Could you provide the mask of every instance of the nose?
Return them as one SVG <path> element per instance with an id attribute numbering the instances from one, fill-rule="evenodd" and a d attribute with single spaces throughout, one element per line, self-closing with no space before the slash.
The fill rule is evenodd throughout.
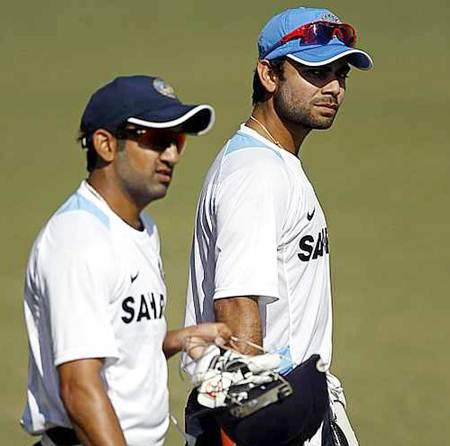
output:
<path id="1" fill-rule="evenodd" d="M 178 163 L 180 159 L 180 152 L 176 144 L 175 143 L 171 143 L 162 153 L 161 151 L 160 159 L 165 162 L 171 165 L 172 166 Z"/>
<path id="2" fill-rule="evenodd" d="M 342 90 L 343 92 L 343 88 L 339 79 L 337 78 L 333 78 L 326 84 L 322 87 L 322 93 L 331 95 L 337 99 Z"/>

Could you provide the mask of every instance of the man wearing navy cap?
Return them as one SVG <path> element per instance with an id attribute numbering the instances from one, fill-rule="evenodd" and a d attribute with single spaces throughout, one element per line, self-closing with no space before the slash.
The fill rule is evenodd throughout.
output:
<path id="1" fill-rule="evenodd" d="M 80 140 L 87 153 L 88 176 L 45 225 L 34 243 L 27 268 L 25 290 L 25 314 L 30 350 L 27 401 L 21 423 L 30 434 L 41 435 L 40 446 L 70 445 L 109 446 L 162 446 L 169 421 L 166 359 L 190 344 L 199 340 L 221 342 L 229 339 L 230 331 L 224 324 L 205 324 L 168 332 L 164 314 L 167 300 L 157 227 L 151 218 L 142 212 L 149 203 L 165 196 L 183 148 L 186 134 L 202 134 L 210 129 L 214 120 L 214 110 L 208 105 L 185 105 L 178 100 L 172 88 L 161 79 L 147 76 L 118 77 L 94 93 L 81 118 Z"/>
<path id="2" fill-rule="evenodd" d="M 253 80 L 253 111 L 249 118 L 224 146 L 209 171 L 198 204 L 192 249 L 185 326 L 204 321 L 221 321 L 227 323 L 238 340 L 236 347 L 244 354 L 258 354 L 260 345 L 265 351 L 282 353 L 284 361 L 279 371 L 295 386 L 302 381 L 316 384 L 300 385 L 294 395 L 243 420 L 238 420 L 235 427 L 226 429 L 238 446 L 259 445 L 339 444 L 338 439 L 344 430 L 347 444 L 356 445 L 357 441 L 345 415 L 343 393 L 339 381 L 328 372 L 331 363 L 332 341 L 332 324 L 328 229 L 322 208 L 299 160 L 300 147 L 312 129 L 329 129 L 344 99 L 346 81 L 351 65 L 364 71 L 372 68 L 372 60 L 366 52 L 356 48 L 356 31 L 328 10 L 301 7 L 287 10 L 271 18 L 261 31 L 258 43 L 259 56 Z M 187 409 L 187 430 L 199 439 L 197 444 L 212 444 L 211 436 L 203 443 L 203 438 L 212 435 L 206 422 L 195 416 L 198 408 L 192 394 Z M 313 355 L 320 355 L 318 368 L 326 373 L 327 386 L 322 386 L 305 365 Z M 293 397 L 303 401 L 312 410 L 303 413 L 285 410 Z M 319 410 L 325 393 L 327 403 L 326 410 Z M 296 422 L 297 432 L 291 431 Z"/>

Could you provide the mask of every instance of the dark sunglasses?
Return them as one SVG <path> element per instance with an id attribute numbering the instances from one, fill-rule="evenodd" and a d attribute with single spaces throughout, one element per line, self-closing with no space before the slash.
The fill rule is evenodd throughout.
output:
<path id="1" fill-rule="evenodd" d="M 183 149 L 186 141 L 186 134 L 165 129 L 147 128 L 131 128 L 125 127 L 118 130 L 115 135 L 119 139 L 130 139 L 135 141 L 156 151 L 161 152 L 167 149 L 170 145 L 175 144 L 180 154 Z"/>
<path id="2" fill-rule="evenodd" d="M 317 21 L 300 26 L 281 38 L 278 42 L 267 51 L 266 50 L 266 55 L 286 43 L 295 39 L 301 39 L 300 45 L 325 45 L 334 38 L 338 39 L 346 45 L 350 47 L 354 47 L 356 43 L 357 38 L 355 29 L 351 25 L 324 21 Z"/>

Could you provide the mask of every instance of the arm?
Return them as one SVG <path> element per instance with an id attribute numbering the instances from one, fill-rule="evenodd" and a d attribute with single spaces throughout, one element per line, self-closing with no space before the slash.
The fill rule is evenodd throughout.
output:
<path id="1" fill-rule="evenodd" d="M 214 343 L 218 345 L 222 345 L 230 341 L 232 331 L 224 323 L 202 323 L 202 324 L 190 326 L 185 328 L 169 331 L 166 336 L 163 345 L 163 350 L 167 359 L 175 354 L 183 350 L 187 352 L 193 359 L 198 358 L 202 354 L 204 347 L 209 343 Z"/>
<path id="2" fill-rule="evenodd" d="M 126 442 L 116 414 L 109 398 L 106 393 L 101 376 L 101 372 L 103 365 L 103 359 L 85 359 L 68 362 L 63 364 L 58 367 L 60 382 L 60 394 L 66 410 L 76 433 L 84 446 L 126 446 Z"/>
<path id="3" fill-rule="evenodd" d="M 229 325 L 235 337 L 262 346 L 263 342 L 263 330 L 259 307 L 261 302 L 268 304 L 279 299 L 278 268 L 277 252 L 283 225 L 283 219 L 286 214 L 286 191 L 288 187 L 283 165 L 278 158 L 264 152 L 251 163 L 242 163 L 240 168 L 231 169 L 227 175 L 223 172 L 223 178 L 217 190 L 215 199 L 217 234 L 214 250 L 215 262 L 213 299 L 214 303 L 215 320 Z M 234 342 L 233 347 L 243 354 L 258 354 L 262 351 L 243 342 Z"/>
<path id="4" fill-rule="evenodd" d="M 214 306 L 216 320 L 227 324 L 231 330 L 234 337 L 241 339 L 246 340 L 261 346 L 263 345 L 262 328 L 257 298 L 254 296 L 242 296 L 238 297 L 234 297 L 218 299 L 215 301 Z M 259 350 L 243 342 L 234 342 L 233 347 L 243 354 L 254 355 L 262 353 Z"/>

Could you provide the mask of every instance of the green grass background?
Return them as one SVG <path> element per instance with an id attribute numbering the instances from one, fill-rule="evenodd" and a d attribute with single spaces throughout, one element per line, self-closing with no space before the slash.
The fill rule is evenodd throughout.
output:
<path id="1" fill-rule="evenodd" d="M 303 2 L 310 6 L 327 6 L 358 28 L 361 45 L 372 53 L 377 68 L 370 73 L 352 72 L 345 104 L 332 130 L 312 134 L 302 147 L 302 159 L 327 213 L 332 252 L 332 270 L 334 289 L 334 370 L 343 380 L 349 402 L 349 411 L 362 445 L 398 445 L 419 446 L 450 444 L 449 323 L 449 209 L 450 5 L 447 0 L 411 1 L 386 1 L 328 0 Z M 59 0 L 25 1 L 3 2 L 0 20 L 0 108 L 1 118 L 0 179 L 1 200 L 0 311 L 0 445 L 30 445 L 33 441 L 21 432 L 18 421 L 24 402 L 27 360 L 22 310 L 22 282 L 29 248 L 41 225 L 85 175 L 83 154 L 74 141 L 80 116 L 91 93 L 116 75 L 142 73 L 159 75 L 173 84 L 182 100 L 211 102 L 217 109 L 217 124 L 206 137 L 192 139 L 167 198 L 148 207 L 160 226 L 170 296 L 168 318 L 171 328 L 182 323 L 189 250 L 196 199 L 206 169 L 223 142 L 249 114 L 252 72 L 256 58 L 256 39 L 262 25 L 275 13 L 298 4 L 292 1 L 128 0 Z M 177 360 L 171 360 L 171 410 L 180 421 L 188 385 L 177 374 Z M 183 444 L 173 427 L 166 442 L 169 446 Z"/>

